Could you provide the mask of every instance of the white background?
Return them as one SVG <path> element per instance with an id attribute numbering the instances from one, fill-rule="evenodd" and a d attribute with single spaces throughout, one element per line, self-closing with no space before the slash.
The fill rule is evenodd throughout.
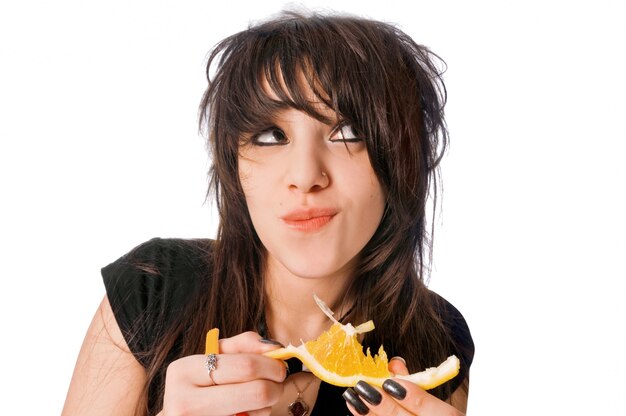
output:
<path id="1" fill-rule="evenodd" d="M 311 8 L 330 7 L 398 24 L 419 42 L 429 46 L 447 61 L 448 112 L 452 144 L 444 163 L 443 213 L 438 222 L 432 287 L 457 306 L 469 321 L 477 348 L 472 374 L 469 415 L 625 415 L 626 349 L 624 293 L 626 234 L 624 191 L 626 65 L 624 61 L 625 13 L 620 1 L 471 2 L 417 1 L 410 10 L 403 1 L 333 1 L 304 2 Z M 2 286 L 0 304 L 2 414 L 59 414 L 82 338 L 103 291 L 98 269 L 149 237 L 212 237 L 216 224 L 209 205 L 204 203 L 207 163 L 203 142 L 196 132 L 196 111 L 204 86 L 203 64 L 208 51 L 218 40 L 282 9 L 283 1 L 230 2 L 122 1 L 81 2 L 7 1 L 0 6 L 0 242 Z"/>

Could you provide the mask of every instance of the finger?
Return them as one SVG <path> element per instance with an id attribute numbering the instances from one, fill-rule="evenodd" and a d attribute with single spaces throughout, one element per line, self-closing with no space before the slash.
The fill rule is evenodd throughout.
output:
<path id="1" fill-rule="evenodd" d="M 245 353 L 255 353 L 260 354 L 282 347 L 280 343 L 262 338 L 258 333 L 250 331 L 228 338 L 219 339 L 219 345 L 220 353 L 226 354 Z"/>
<path id="2" fill-rule="evenodd" d="M 266 407 L 266 408 L 244 412 L 239 413 L 239 416 L 267 416 L 271 415 L 272 407 Z"/>
<path id="3" fill-rule="evenodd" d="M 167 414 L 182 414 L 181 410 L 184 409 L 184 414 L 206 416 L 243 413 L 265 415 L 269 414 L 266 410 L 278 402 L 283 392 L 283 384 L 262 380 L 255 380 L 250 382 L 227 385 L 219 385 L 203 388 L 192 389 L 183 397 L 178 396 L 174 408 L 167 408 Z"/>
<path id="4" fill-rule="evenodd" d="M 214 369 L 209 373 L 205 367 L 207 357 L 203 355 L 195 355 L 184 357 L 171 363 L 167 370 L 167 378 L 173 383 L 183 383 L 201 387 L 210 386 L 215 384 L 220 385 L 246 382 L 259 379 L 282 383 L 287 375 L 287 369 L 282 361 L 266 357 L 259 354 L 216 354 L 217 361 Z"/>
<path id="5" fill-rule="evenodd" d="M 249 382 L 230 385 L 220 385 L 196 390 L 198 400 L 204 400 L 207 405 L 206 410 L 219 414 L 233 414 L 243 412 L 250 414 L 254 412 L 259 412 L 263 414 L 263 409 L 270 408 L 278 402 L 284 391 L 284 387 L 282 383 L 278 383 L 262 380 L 255 380 Z"/>
<path id="6" fill-rule="evenodd" d="M 346 400 L 357 412 L 356 414 L 365 415 L 363 414 L 384 415 L 407 416 L 413 416 L 415 415 L 406 409 L 389 395 L 378 388 L 362 381 L 360 381 L 353 389 L 360 399 L 366 408 L 365 411 L 358 406 L 358 402 L 352 401 L 345 395 Z"/>
<path id="7" fill-rule="evenodd" d="M 351 388 L 347 388 L 344 392 L 342 396 L 346 401 L 347 406 L 353 415 L 365 415 L 371 412 L 369 408 L 360 398 L 356 392 Z"/>
<path id="8" fill-rule="evenodd" d="M 402 357 L 398 356 L 394 357 L 389 360 L 388 368 L 391 373 L 398 375 L 409 375 L 409 372 L 406 366 L 406 362 Z"/>
<path id="9" fill-rule="evenodd" d="M 348 409 L 352 415 L 356 416 L 360 415 L 348 401 L 346 399 L 346 404 Z"/>
<path id="10" fill-rule="evenodd" d="M 419 387 L 415 384 L 405 380 L 399 379 L 388 379 L 383 384 L 383 390 L 386 394 L 381 403 L 394 401 L 412 414 L 417 414 L 421 416 L 438 416 L 442 415 L 457 416 L 462 416 L 462 413 L 452 406 L 442 401 Z"/>
<path id="11" fill-rule="evenodd" d="M 218 358 L 217 368 L 211 372 L 210 378 L 216 385 L 238 383 L 261 379 L 282 383 L 285 379 L 287 375 L 287 368 L 282 361 L 270 358 L 257 354 L 220 354 Z"/>

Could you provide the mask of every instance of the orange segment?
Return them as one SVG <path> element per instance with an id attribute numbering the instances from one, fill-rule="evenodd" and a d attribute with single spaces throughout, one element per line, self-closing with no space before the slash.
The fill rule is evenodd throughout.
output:
<path id="1" fill-rule="evenodd" d="M 331 369 L 337 374 L 341 376 L 350 376 L 356 374 L 366 374 L 384 376 L 389 374 L 387 367 L 387 357 L 383 349 L 380 350 L 378 356 L 372 357 L 368 350 L 367 355 L 363 355 L 363 347 L 356 338 L 356 334 L 351 336 L 344 331 L 341 323 L 335 323 L 329 330 L 321 334 L 319 338 L 305 343 L 305 348 L 313 357 L 317 361 L 324 364 L 324 368 Z M 342 348 L 329 348 L 329 346 L 339 346 Z"/>
<path id="2" fill-rule="evenodd" d="M 332 311 L 320 300 L 315 296 L 316 301 L 322 310 L 334 323 L 329 330 L 322 333 L 317 339 L 303 343 L 297 347 L 292 345 L 265 353 L 266 356 L 283 360 L 295 357 L 301 360 L 307 368 L 319 378 L 328 383 L 339 386 L 351 387 L 361 380 L 380 387 L 385 380 L 392 377 L 398 377 L 412 382 L 425 389 L 430 389 L 442 384 L 458 374 L 460 366 L 460 362 L 456 356 L 451 356 L 439 366 L 406 376 L 392 374 L 388 369 L 388 359 L 383 347 L 379 348 L 378 353 L 372 356 L 369 348 L 364 355 L 362 346 L 357 339 L 357 335 L 374 329 L 373 321 L 369 321 L 355 328 L 350 324 L 343 325 L 334 319 Z"/>

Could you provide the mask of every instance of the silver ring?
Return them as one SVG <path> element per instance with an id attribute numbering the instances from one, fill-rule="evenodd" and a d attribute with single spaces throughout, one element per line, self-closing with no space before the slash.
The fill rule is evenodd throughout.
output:
<path id="1" fill-rule="evenodd" d="M 207 354 L 204 366 L 206 369 L 209 376 L 209 377 L 214 384 L 216 384 L 213 380 L 212 375 L 211 377 L 211 372 L 217 369 L 217 355 L 215 354 Z"/>

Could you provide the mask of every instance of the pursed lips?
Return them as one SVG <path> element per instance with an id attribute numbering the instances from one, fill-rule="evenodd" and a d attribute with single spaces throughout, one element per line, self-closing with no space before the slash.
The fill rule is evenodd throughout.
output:
<path id="1" fill-rule="evenodd" d="M 307 232 L 316 231 L 328 224 L 338 212 L 338 210 L 331 208 L 310 208 L 308 209 L 300 209 L 294 210 L 281 217 L 282 221 L 291 228 L 298 231 Z"/>

